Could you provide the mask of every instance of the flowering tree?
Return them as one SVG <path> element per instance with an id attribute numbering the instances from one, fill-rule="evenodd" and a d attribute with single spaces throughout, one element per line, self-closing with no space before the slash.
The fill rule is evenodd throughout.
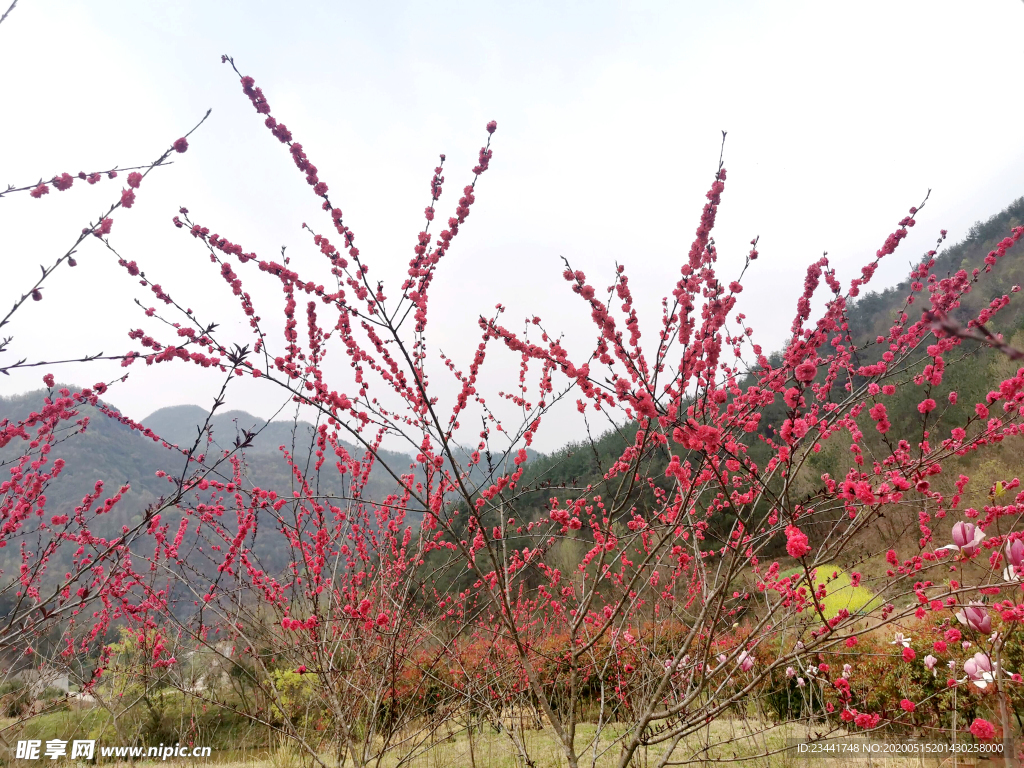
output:
<path id="1" fill-rule="evenodd" d="M 479 319 L 479 341 L 466 360 L 433 352 L 429 343 L 431 289 L 476 200 L 477 182 L 490 166 L 495 122 L 444 229 L 431 233 L 446 180 L 442 154 L 403 282 L 391 287 L 370 278 L 370 264 L 317 168 L 252 79 L 237 71 L 244 94 L 304 177 L 325 216 L 324 225 L 304 225 L 319 261 L 263 258 L 182 208 L 172 222 L 204 249 L 249 324 L 249 338 L 235 338 L 162 290 L 149 268 L 144 278 L 159 301 L 129 336 L 144 348 L 119 355 L 124 364 L 189 363 L 222 370 L 228 382 L 246 376 L 285 393 L 314 416 L 315 436 L 304 454 L 281 448 L 293 480 L 290 488 L 268 488 L 245 471 L 246 433 L 229 452 L 186 450 L 188 471 L 166 472 L 168 498 L 137 528 L 99 546 L 112 555 L 75 560 L 122 602 L 107 607 L 100 627 L 125 626 L 143 678 L 183 664 L 179 651 L 217 661 L 203 681 L 179 674 L 168 681 L 199 703 L 226 708 L 284 734 L 321 765 L 413 759 L 456 723 L 488 722 L 506 732 L 524 765 L 532 761 L 523 732 L 527 720 L 551 731 L 569 766 L 598 762 L 609 750 L 620 767 L 653 747 L 664 765 L 709 749 L 708 723 L 757 707 L 748 736 L 786 721 L 810 721 L 820 734 L 898 726 L 944 729 L 947 696 L 990 694 L 1006 751 L 1012 750 L 1014 671 L 1024 551 L 1016 478 L 1001 478 L 982 510 L 964 505 L 971 478 L 949 476 L 963 459 L 1020 439 L 1024 368 L 987 383 L 984 392 L 959 392 L 949 381 L 978 358 L 977 338 L 1016 355 L 988 326 L 1008 305 L 1016 287 L 965 318 L 964 297 L 983 286 L 1024 232 L 1016 225 L 977 269 L 936 274 L 939 243 L 913 266 L 909 295 L 891 326 L 866 343 L 850 325 L 854 301 L 913 226 L 923 203 L 901 219 L 857 277 L 844 286 L 824 256 L 809 266 L 783 353 L 766 355 L 735 302 L 758 255 L 756 238 L 736 279 L 719 278 L 713 229 L 728 177 L 720 160 L 696 232 L 653 335 L 644 337 L 625 266 L 617 266 L 605 291 L 566 262 L 562 276 L 594 324 L 594 345 L 572 350 L 536 315 L 515 332 L 496 313 Z M 608 420 L 613 430 L 578 447 L 593 458 L 588 480 L 558 479 L 559 459 L 532 462 L 529 450 L 552 408 L 565 399 Z M 521 374 L 496 396 L 519 410 L 514 423 L 500 416 L 478 385 L 488 355 L 515 355 Z M 904 668 L 899 690 L 878 701 L 876 680 L 858 676 L 850 661 L 869 646 Z M 267 280 L 283 292 L 283 333 L 274 332 L 246 286 Z M 132 278 L 141 275 L 138 261 L 114 248 L 107 217 L 91 228 Z M 365 490 L 371 469 L 390 475 L 394 492 L 374 499 Z M 459 394 L 445 402 L 430 381 L 438 371 L 455 379 Z M 350 362 L 350 378 L 331 376 L 324 360 L 338 351 Z M 997 727 L 979 716 L 967 726 L 976 739 L 994 739 Z M 405 465 L 385 458 L 383 445 L 406 445 L 415 457 Z M 345 494 L 320 492 L 328 473 L 345 479 Z M 848 596 L 867 586 L 872 600 L 852 610 Z M 21 589 L 44 618 L 31 575 Z M 71 411 L 75 397 L 68 391 L 51 420 Z M 22 510 L 29 481 L 8 496 Z M 88 525 L 65 518 L 79 544 Z M 65 588 L 59 606 L 72 611 L 79 604 Z M 480 421 L 478 437 L 464 445 L 468 425 Z M 764 739 L 764 754 L 782 748 Z"/>
<path id="2" fill-rule="evenodd" d="M 2 684 L 28 662 L 68 667 L 87 678 L 101 676 L 103 666 L 75 664 L 99 652 L 112 625 L 142 608 L 154 597 L 133 561 L 133 552 L 143 551 L 161 513 L 178 505 L 189 484 L 217 468 L 224 458 L 195 462 L 199 442 L 189 450 L 179 450 L 186 467 L 175 490 L 141 513 L 138 523 L 114 531 L 105 522 L 131 488 L 124 484 L 110 494 L 101 478 L 73 509 L 47 507 L 47 493 L 67 469 L 59 445 L 89 429 L 90 417 L 81 410 L 89 406 L 105 418 L 130 422 L 99 399 L 114 382 L 102 382 L 76 391 L 56 384 L 53 374 L 42 377 L 48 392 L 40 408 L 19 419 L 0 419 L 0 464 L 6 475 L 0 487 L 0 655 L 5 661 Z M 54 190 L 65 193 L 79 179 L 90 185 L 127 173 L 127 186 L 120 191 L 118 199 L 76 236 L 70 248 L 49 266 L 42 266 L 39 279 L 17 298 L 0 321 L 0 328 L 9 329 L 18 311 L 29 301 L 43 301 L 46 284 L 60 269 L 77 267 L 76 254 L 91 236 L 100 239 L 111 232 L 114 211 L 131 208 L 142 181 L 155 169 L 168 165 L 170 156 L 187 151 L 189 136 L 206 118 L 147 165 L 76 174 L 63 173 L 28 185 L 9 185 L 0 195 L 26 193 L 39 200 Z M 71 362 L 21 358 L 0 366 L 0 372 L 7 376 L 13 370 Z M 0 337 L 0 352 L 9 352 L 15 335 Z M 125 356 L 83 355 L 81 362 Z M 134 425 L 152 439 L 160 440 L 150 429 Z"/>

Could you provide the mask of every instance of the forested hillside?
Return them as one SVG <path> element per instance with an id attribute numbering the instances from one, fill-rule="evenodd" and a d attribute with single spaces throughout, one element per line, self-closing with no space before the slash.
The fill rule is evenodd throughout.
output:
<path id="1" fill-rule="evenodd" d="M 565 498 L 581 492 L 588 486 L 610 494 L 624 480 L 620 475 L 607 484 L 602 477 L 634 439 L 636 428 L 627 424 L 606 431 L 594 440 L 573 443 L 530 464 L 524 476 L 525 499 L 532 510 L 530 520 L 545 513 L 553 497 Z M 963 241 L 940 250 L 933 271 L 939 277 L 964 269 L 969 275 L 979 269 L 985 282 L 984 289 L 967 293 L 953 317 L 964 324 L 995 296 L 1012 293 L 1015 286 L 1024 285 L 1024 250 L 1013 249 L 986 275 L 986 257 L 1007 234 L 1024 219 L 1024 197 L 984 222 L 975 223 Z M 940 439 L 947 438 L 952 424 L 961 423 L 973 413 L 971 404 L 983 398 L 992 381 L 1000 381 L 1019 366 L 1003 354 L 974 341 L 966 341 L 959 352 L 974 359 L 972 364 L 949 368 L 940 388 L 932 395 L 940 404 L 930 432 Z M 913 323 L 928 306 L 926 292 L 913 298 L 910 279 L 878 292 L 869 292 L 855 299 L 847 314 L 850 332 L 862 364 L 877 362 L 888 347 L 877 342 L 903 311 Z M 1011 479 L 1020 473 L 1020 438 L 986 453 L 984 467 L 974 467 L 974 454 L 954 458 L 943 476 L 934 480 L 938 487 L 952 489 L 960 468 L 973 478 L 964 495 L 965 506 L 984 504 L 993 482 Z M 820 484 L 822 472 L 840 479 L 853 464 L 851 455 L 835 441 L 826 441 L 801 473 L 797 487 L 806 493 Z M 897 393 L 885 400 L 894 434 L 906 434 L 911 423 L 921 420 L 917 408 L 919 394 L 911 387 L 897 387 Z M 988 329 L 1003 335 L 1013 346 L 1024 349 L 1024 302 L 1012 301 L 989 321 Z M 884 534 L 911 547 L 916 546 L 916 512 L 892 513 L 884 525 Z M 762 425 L 780 424 L 788 407 L 779 398 L 765 409 Z M 662 477 L 670 455 L 663 449 L 649 458 L 654 467 L 644 475 Z M 860 416 L 868 447 L 881 444 L 881 438 L 866 412 Z M 757 438 L 772 435 L 770 426 L 750 437 L 749 448 L 753 457 L 768 455 Z M 755 377 L 749 376 L 739 384 L 743 389 L 756 383 Z M 948 393 L 954 390 L 959 394 L 957 405 L 949 402 Z M 727 515 L 721 515 L 718 522 L 724 529 L 731 523 Z M 906 372 L 904 378 L 911 377 L 920 370 Z"/>

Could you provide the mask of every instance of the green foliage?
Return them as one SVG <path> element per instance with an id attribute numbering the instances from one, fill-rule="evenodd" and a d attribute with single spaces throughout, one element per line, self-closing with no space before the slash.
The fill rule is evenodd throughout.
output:
<path id="1" fill-rule="evenodd" d="M 276 703 L 272 705 L 273 716 L 278 719 L 288 719 L 296 723 L 303 722 L 309 719 L 311 715 L 320 713 L 319 698 L 316 686 L 316 676 L 300 674 L 292 670 L 279 670 L 272 670 L 273 684 L 279 694 L 280 707 Z"/>

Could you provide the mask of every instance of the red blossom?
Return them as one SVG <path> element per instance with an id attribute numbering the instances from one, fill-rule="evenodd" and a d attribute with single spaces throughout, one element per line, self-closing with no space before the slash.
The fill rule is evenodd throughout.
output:
<path id="1" fill-rule="evenodd" d="M 65 172 L 60 177 L 55 177 L 52 181 L 54 187 L 60 191 L 64 191 L 70 188 L 74 182 L 74 178 L 70 174 Z"/>
<path id="2" fill-rule="evenodd" d="M 995 734 L 995 727 L 988 721 L 981 718 L 975 718 L 970 726 L 970 731 L 978 740 L 983 741 L 993 740 Z"/>
<path id="3" fill-rule="evenodd" d="M 796 558 L 801 558 L 810 552 L 810 547 L 808 537 L 800 529 L 790 524 L 786 529 L 787 542 L 786 549 L 790 556 Z"/>
<path id="4" fill-rule="evenodd" d="M 806 383 L 813 381 L 817 373 L 817 367 L 813 362 L 805 361 L 796 367 L 794 373 L 797 380 Z"/>

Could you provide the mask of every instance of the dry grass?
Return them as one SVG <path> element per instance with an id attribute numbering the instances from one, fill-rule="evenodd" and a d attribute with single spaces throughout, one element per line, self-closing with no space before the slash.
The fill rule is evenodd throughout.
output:
<path id="1" fill-rule="evenodd" d="M 872 758 L 802 756 L 784 747 L 805 739 L 809 730 L 805 724 L 769 726 L 754 718 L 736 718 L 721 718 L 675 747 L 669 765 L 714 766 L 742 766 L 752 768 L 941 768 L 954 765 L 952 759 L 877 756 Z M 472 745 L 466 730 L 438 733 L 432 743 L 424 743 L 423 730 L 408 733 L 408 745 L 419 744 L 415 749 L 395 750 L 378 762 L 370 761 L 372 768 L 522 768 L 528 765 L 507 732 L 499 732 L 487 725 L 473 734 Z M 198 760 L 172 759 L 165 762 L 141 759 L 130 768 L 157 768 L 160 764 L 186 768 L 317 768 L 315 762 L 286 741 L 274 748 L 214 750 L 211 758 Z M 580 767 L 609 768 L 617 763 L 625 727 L 616 723 L 604 728 L 598 740 L 596 725 L 584 723 L 576 727 Z M 531 765 L 540 768 L 567 768 L 568 763 L 551 730 L 517 731 Z M 630 768 L 655 768 L 663 756 L 667 745 L 657 745 L 637 751 Z M 6 733 L 7 745 L 0 743 L 0 766 L 25 767 L 29 763 L 13 759 L 15 734 Z M 1003 765 L 1000 761 L 981 761 L 960 757 L 957 766 L 987 768 Z M 323 763 L 334 768 L 353 768 L 351 760 L 338 767 L 336 755 L 322 754 Z M 104 760 L 97 754 L 98 761 L 105 767 L 128 768 L 130 764 Z M 30 738 L 68 738 L 68 735 L 35 733 Z M 62 760 L 59 766 L 69 766 L 70 761 Z M 859 733 L 850 739 L 861 740 Z"/>
<path id="2" fill-rule="evenodd" d="M 953 766 L 953 759 L 879 757 L 855 759 L 848 758 L 801 757 L 793 752 L 777 752 L 789 740 L 801 739 L 806 735 L 807 727 L 791 725 L 751 733 L 749 721 L 723 719 L 711 725 L 709 729 L 679 745 L 673 753 L 671 765 L 771 768 L 933 768 Z M 376 768 L 518 768 L 525 765 L 506 734 L 487 728 L 474 735 L 471 755 L 468 734 L 461 732 L 403 759 L 398 755 L 390 755 L 378 763 L 369 763 Z M 249 755 L 214 753 L 211 759 L 203 761 L 167 761 L 177 766 L 192 765 L 208 768 L 309 768 L 315 764 L 292 747 L 285 746 L 272 751 L 253 752 Z M 526 751 L 535 768 L 566 768 L 568 764 L 550 730 L 535 730 L 521 734 Z M 580 756 L 580 766 L 607 768 L 616 764 L 619 752 L 617 736 L 623 732 L 616 725 L 605 729 L 599 742 L 596 757 L 592 747 Z M 655 768 L 664 753 L 664 748 L 652 747 L 637 752 L 631 765 L 635 768 Z M 959 757 L 958 765 L 963 767 L 994 768 L 1002 762 Z M 578 729 L 579 744 L 592 740 L 597 732 L 594 724 L 583 724 Z M 131 768 L 156 768 L 159 762 L 139 761 Z M 335 758 L 323 755 L 324 764 L 336 766 Z M 346 761 L 343 768 L 352 766 L 352 761 Z"/>

